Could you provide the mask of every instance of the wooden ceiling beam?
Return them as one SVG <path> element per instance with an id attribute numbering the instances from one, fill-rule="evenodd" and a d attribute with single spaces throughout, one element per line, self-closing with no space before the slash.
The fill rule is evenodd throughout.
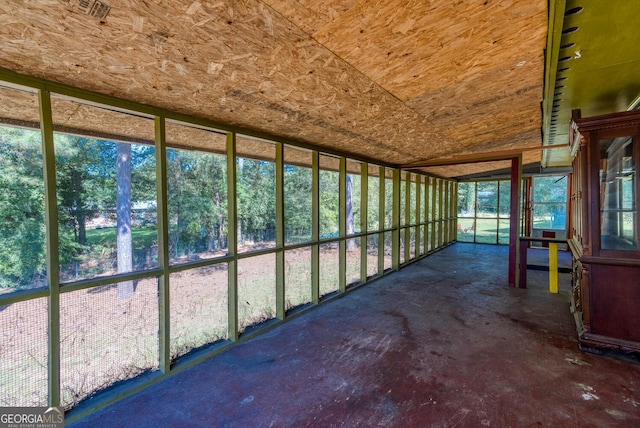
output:
<path id="1" fill-rule="evenodd" d="M 430 167 L 465 164 L 479 163 L 506 160 L 508 160 L 523 153 L 528 151 L 543 150 L 562 148 L 568 148 L 568 144 L 561 145 L 555 145 L 551 147 L 547 146 L 546 147 L 540 146 L 510 150 L 506 150 L 458 156 L 455 157 L 435 159 L 424 162 L 402 165 L 399 168 L 404 170 Z"/>

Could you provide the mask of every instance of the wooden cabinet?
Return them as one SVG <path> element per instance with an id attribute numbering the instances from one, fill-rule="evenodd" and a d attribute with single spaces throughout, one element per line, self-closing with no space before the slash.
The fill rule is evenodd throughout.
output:
<path id="1" fill-rule="evenodd" d="M 640 352 L 640 245 L 638 207 L 640 192 L 637 169 L 640 164 L 640 111 L 635 110 L 581 119 L 579 111 L 575 111 L 571 123 L 570 144 L 573 156 L 573 168 L 571 204 L 571 214 L 572 218 L 569 242 L 573 257 L 572 308 L 576 321 L 581 349 L 598 352 L 604 349 L 613 349 L 628 352 Z"/>

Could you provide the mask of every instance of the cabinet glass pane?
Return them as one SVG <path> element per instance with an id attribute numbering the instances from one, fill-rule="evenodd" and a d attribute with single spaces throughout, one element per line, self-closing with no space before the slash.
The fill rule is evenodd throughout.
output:
<path id="1" fill-rule="evenodd" d="M 633 156 L 635 142 L 631 136 L 612 139 L 600 140 L 600 192 L 601 230 L 601 248 L 616 250 L 637 250 L 636 232 L 635 181 L 635 164 Z"/>

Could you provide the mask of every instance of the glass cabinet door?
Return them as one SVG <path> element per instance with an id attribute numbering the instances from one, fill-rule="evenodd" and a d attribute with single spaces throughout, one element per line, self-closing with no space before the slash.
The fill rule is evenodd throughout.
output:
<path id="1" fill-rule="evenodd" d="M 634 137 L 620 137 L 611 139 L 603 139 L 599 140 L 600 164 L 600 248 L 606 250 L 637 250 L 636 215 L 636 170 L 634 156 L 636 142 Z"/>

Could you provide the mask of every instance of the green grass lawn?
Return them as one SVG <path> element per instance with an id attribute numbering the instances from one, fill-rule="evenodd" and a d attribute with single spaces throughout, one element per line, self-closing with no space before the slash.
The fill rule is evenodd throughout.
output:
<path id="1" fill-rule="evenodd" d="M 157 241 L 157 227 L 155 226 L 142 226 L 132 227 L 132 240 L 136 248 L 145 248 L 154 245 Z M 87 230 L 87 243 L 90 245 L 98 244 L 107 245 L 111 243 L 115 246 L 116 238 L 116 227 L 109 227 L 111 228 L 93 229 Z"/>

